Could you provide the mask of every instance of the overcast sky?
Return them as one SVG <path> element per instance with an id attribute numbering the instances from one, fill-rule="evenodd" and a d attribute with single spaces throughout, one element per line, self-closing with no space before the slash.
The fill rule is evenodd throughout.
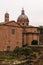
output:
<path id="1" fill-rule="evenodd" d="M 2 21 L 3 23 L 4 19 L 4 15 L 6 11 L 7 12 L 10 14 L 10 20 L 15 20 L 16 21 L 21 12 L 22 8 L 24 8 L 25 12 L 25 13 L 28 17 L 30 22 L 30 25 L 35 25 L 36 26 L 43 25 L 43 0 L 0 0 L 0 23 Z"/>

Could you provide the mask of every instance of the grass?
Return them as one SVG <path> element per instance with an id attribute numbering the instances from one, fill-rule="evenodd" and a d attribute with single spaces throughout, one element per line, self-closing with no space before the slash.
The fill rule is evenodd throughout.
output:
<path id="1" fill-rule="evenodd" d="M 30 47 L 26 46 L 27 47 L 23 47 L 21 48 L 17 47 L 11 52 L 0 52 L 0 61 L 4 61 L 4 62 L 8 63 L 12 62 L 16 60 L 20 61 L 25 60 L 30 58 L 28 57 L 32 57 L 37 58 L 37 57 L 39 53 L 39 51 L 34 50 L 36 49 L 31 49 Z"/>

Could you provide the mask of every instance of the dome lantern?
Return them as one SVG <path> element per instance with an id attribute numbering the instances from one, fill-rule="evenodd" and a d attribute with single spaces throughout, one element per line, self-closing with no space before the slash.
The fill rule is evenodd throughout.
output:
<path id="1" fill-rule="evenodd" d="M 24 9 L 22 7 L 22 16 L 24 13 Z"/>

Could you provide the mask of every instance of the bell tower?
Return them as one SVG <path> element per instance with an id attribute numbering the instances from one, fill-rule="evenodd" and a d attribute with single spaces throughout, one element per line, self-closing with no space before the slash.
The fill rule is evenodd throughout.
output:
<path id="1" fill-rule="evenodd" d="M 5 13 L 5 22 L 9 22 L 9 13 Z"/>

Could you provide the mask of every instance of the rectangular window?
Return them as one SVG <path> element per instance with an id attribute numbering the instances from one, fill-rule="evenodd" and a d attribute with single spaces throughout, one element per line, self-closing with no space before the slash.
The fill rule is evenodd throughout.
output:
<path id="1" fill-rule="evenodd" d="M 9 52 L 10 50 L 10 46 L 7 46 L 7 50 L 5 51 Z"/>
<path id="2" fill-rule="evenodd" d="M 11 33 L 14 34 L 15 34 L 15 29 L 11 29 Z"/>
<path id="3" fill-rule="evenodd" d="M 43 29 L 41 29 L 40 32 L 40 34 L 43 34 Z"/>

